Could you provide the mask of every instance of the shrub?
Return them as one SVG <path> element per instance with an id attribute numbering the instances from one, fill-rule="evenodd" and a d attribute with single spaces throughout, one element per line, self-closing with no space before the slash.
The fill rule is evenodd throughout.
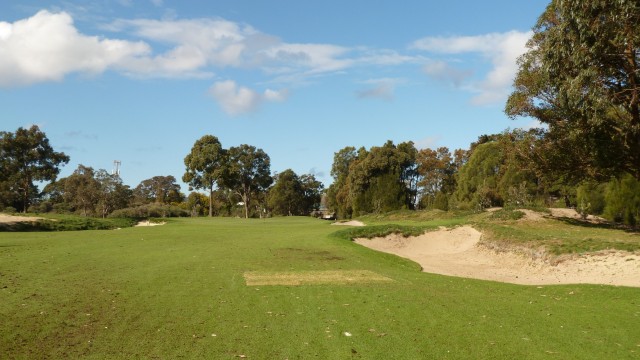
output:
<path id="1" fill-rule="evenodd" d="M 108 216 L 111 218 L 124 218 L 143 219 L 153 217 L 159 218 L 170 217 L 186 217 L 191 216 L 189 212 L 177 206 L 164 204 L 146 204 L 141 206 L 120 209 L 113 212 Z"/>
<path id="2" fill-rule="evenodd" d="M 628 174 L 621 178 L 612 180 L 607 186 L 605 196 L 606 205 L 604 209 L 604 216 L 608 219 L 612 221 L 623 223 L 627 225 L 636 225 L 640 219 L 640 182 Z"/>

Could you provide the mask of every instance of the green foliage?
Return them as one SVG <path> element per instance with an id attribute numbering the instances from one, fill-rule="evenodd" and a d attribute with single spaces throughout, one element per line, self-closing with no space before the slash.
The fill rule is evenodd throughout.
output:
<path id="1" fill-rule="evenodd" d="M 57 152 L 50 146 L 47 136 L 34 124 L 29 129 L 19 128 L 13 133 L 4 131 L 0 132 L 0 205 L 5 205 L 17 207 L 21 207 L 23 212 L 27 211 L 28 207 L 39 194 L 33 182 L 51 181 L 55 180 L 60 171 L 59 167 L 69 162 L 69 157 L 61 152 Z"/>
<path id="2" fill-rule="evenodd" d="M 149 179 L 143 180 L 133 191 L 136 204 L 146 204 L 152 202 L 168 204 L 173 203 L 179 203 L 184 200 L 184 196 L 180 191 L 180 185 L 176 183 L 176 180 L 174 176 L 168 175 L 170 176 L 155 176 Z"/>
<path id="3" fill-rule="evenodd" d="M 393 224 L 386 224 L 382 225 L 378 225 L 362 227 L 353 227 L 338 231 L 331 235 L 338 238 L 352 240 L 356 238 L 365 238 L 384 237 L 393 234 L 398 234 L 405 237 L 422 235 L 427 229 L 433 229 L 433 227 L 427 226 L 412 226 Z"/>
<path id="4" fill-rule="evenodd" d="M 460 204 L 467 204 L 471 208 L 486 208 L 492 206 L 501 206 L 503 201 L 497 190 L 498 178 L 501 166 L 504 160 L 502 150 L 497 142 L 489 142 L 477 146 L 471 155 L 468 162 L 461 168 L 458 177 L 458 187 L 454 195 L 456 202 Z"/>
<path id="5" fill-rule="evenodd" d="M 115 210 L 127 207 L 132 199 L 132 192 L 128 185 L 124 185 L 121 178 L 117 175 L 113 175 L 102 169 L 96 171 L 92 168 L 80 164 L 76 170 L 70 176 L 58 180 L 47 185 L 43 192 L 45 200 L 32 209 L 41 212 L 74 213 L 86 216 L 96 216 L 105 217 Z"/>
<path id="6" fill-rule="evenodd" d="M 245 211 L 245 218 L 249 218 L 254 199 L 262 197 L 273 181 L 270 172 L 270 158 L 263 150 L 247 144 L 242 144 L 237 147 L 231 147 L 228 151 L 228 157 L 227 162 L 222 180 L 222 185 L 231 190 L 240 197 L 242 203 Z M 258 212 L 262 215 L 262 207 L 259 207 Z"/>
<path id="7" fill-rule="evenodd" d="M 502 209 L 492 212 L 490 218 L 496 220 L 508 221 L 511 220 L 518 220 L 524 217 L 525 213 L 521 211 L 517 210 L 509 209 Z"/>
<path id="8" fill-rule="evenodd" d="M 215 185 L 220 182 L 225 166 L 227 166 L 226 153 L 217 137 L 210 135 L 205 135 L 195 142 L 189 154 L 185 157 L 184 162 L 186 168 L 185 173 L 182 178 L 184 182 L 189 184 L 190 190 L 197 189 L 208 190 L 210 195 L 209 198 L 209 216 L 213 216 L 213 193 Z"/>
<path id="9" fill-rule="evenodd" d="M 419 207 L 422 209 L 435 209 L 448 210 L 449 197 L 455 189 L 456 183 L 455 176 L 458 170 L 458 161 L 454 160 L 448 148 L 441 147 L 436 150 L 428 149 L 422 149 L 418 152 L 416 160 L 417 164 L 417 173 L 419 176 L 417 184 L 419 196 Z M 459 148 L 458 155 L 462 151 Z"/>
<path id="10" fill-rule="evenodd" d="M 269 189 L 267 197 L 267 203 L 272 212 L 276 215 L 292 216 L 293 215 L 308 215 L 314 210 L 318 208 L 320 203 L 323 186 L 313 175 L 304 175 L 299 177 L 293 170 L 287 169 L 281 173 L 277 174 L 275 184 Z"/>
<path id="11" fill-rule="evenodd" d="M 190 216 L 189 212 L 177 206 L 172 205 L 152 203 L 133 207 L 116 210 L 109 215 L 110 218 L 120 218 L 143 219 L 153 218 L 180 217 L 185 217 Z"/>
<path id="12" fill-rule="evenodd" d="M 632 175 L 626 174 L 621 178 L 610 181 L 606 189 L 605 198 L 604 216 L 610 220 L 634 226 L 640 221 L 640 181 L 636 180 Z"/>
<path id="13" fill-rule="evenodd" d="M 533 36 L 527 46 L 529 51 L 519 59 L 519 70 L 514 83 L 515 90 L 507 102 L 506 111 L 509 116 L 532 116 L 549 127 L 539 145 L 540 166 L 568 177 L 576 179 L 587 177 L 603 179 L 626 172 L 640 180 L 640 62 L 637 57 L 640 50 L 640 8 L 636 0 L 601 1 L 583 0 L 568 1 L 553 0 L 539 19 L 533 30 Z"/>
<path id="14" fill-rule="evenodd" d="M 334 162 L 331 173 L 335 180 L 327 192 L 329 208 L 337 212 L 339 218 L 347 218 L 353 215 L 360 215 L 375 212 L 379 213 L 404 208 L 413 209 L 415 204 L 417 192 L 417 169 L 416 161 L 417 151 L 412 142 L 401 143 L 396 146 L 391 141 L 387 141 L 382 147 L 372 147 L 369 151 L 362 147 L 356 152 L 354 147 L 347 147 L 334 155 Z"/>
<path id="15" fill-rule="evenodd" d="M 31 222 L 22 222 L 6 224 L 0 224 L 0 231 L 17 232 L 61 231 L 99 230 L 108 230 L 124 228 L 133 226 L 137 222 L 133 219 L 123 218 L 113 218 L 105 219 L 71 215 L 48 215 L 47 218 Z"/>
<path id="16" fill-rule="evenodd" d="M 206 208 L 208 210 L 209 197 L 205 195 L 198 192 L 191 192 L 188 196 L 185 205 L 185 209 L 191 213 L 189 214 L 193 217 L 205 215 Z"/>
<path id="17" fill-rule="evenodd" d="M 539 195 L 541 178 L 531 169 L 528 158 L 532 143 L 536 136 L 536 130 L 525 131 L 517 129 L 515 130 L 507 130 L 500 134 L 481 136 L 477 143 L 472 144 L 471 154 L 468 160 L 460 170 L 457 177 L 457 188 L 453 195 L 451 203 L 459 208 L 474 209 L 478 210 L 493 206 L 504 206 L 523 207 L 531 205 Z"/>
<path id="18" fill-rule="evenodd" d="M 577 211 L 585 218 L 590 214 L 595 215 L 599 215 L 603 213 L 606 204 L 605 197 L 605 192 L 607 185 L 604 183 L 599 183 L 592 180 L 583 182 L 576 188 L 577 194 L 576 196 L 577 200 Z"/>

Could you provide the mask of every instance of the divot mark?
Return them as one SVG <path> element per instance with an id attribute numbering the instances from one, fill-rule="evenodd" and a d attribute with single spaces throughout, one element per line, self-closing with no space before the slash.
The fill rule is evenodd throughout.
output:
<path id="1" fill-rule="evenodd" d="M 391 282 L 395 280 L 368 270 L 330 270 L 328 271 L 312 271 L 290 272 L 258 272 L 260 271 L 245 272 L 244 276 L 247 286 L 278 285 L 292 285 L 296 286 L 303 285 L 334 284 L 353 284 L 360 283 Z"/>

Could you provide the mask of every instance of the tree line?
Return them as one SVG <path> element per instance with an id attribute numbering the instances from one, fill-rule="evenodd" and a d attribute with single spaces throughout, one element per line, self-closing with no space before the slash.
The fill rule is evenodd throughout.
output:
<path id="1" fill-rule="evenodd" d="M 50 145 L 46 135 L 35 125 L 27 129 L 19 128 L 14 132 L 0 131 L 0 210 L 6 211 L 71 213 L 85 216 L 106 217 L 201 216 L 208 210 L 208 216 L 221 216 L 306 215 L 319 208 L 324 185 L 311 174 L 298 175 L 290 169 L 271 176 L 269 156 L 262 150 L 246 144 L 224 150 L 216 136 L 207 135 L 196 141 L 191 151 L 184 159 L 185 172 L 182 178 L 193 190 L 208 190 L 209 197 L 195 191 L 186 196 L 173 175 L 157 176 L 141 181 L 134 189 L 123 183 L 119 175 L 80 164 L 69 176 L 57 179 L 61 166 L 69 162 L 69 158 L 65 153 L 55 151 Z M 42 191 L 35 185 L 39 182 L 48 182 Z M 242 207 L 242 214 L 237 210 Z"/>

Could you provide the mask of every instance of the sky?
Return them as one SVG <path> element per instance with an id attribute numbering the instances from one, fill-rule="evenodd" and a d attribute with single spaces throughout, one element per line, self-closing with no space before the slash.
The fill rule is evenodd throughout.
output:
<path id="1" fill-rule="evenodd" d="M 0 132 L 38 125 L 55 149 L 71 156 L 59 177 L 69 176 L 80 164 L 110 171 L 118 159 L 123 182 L 133 187 L 150 177 L 173 175 L 187 193 L 188 187 L 180 181 L 185 170 L 184 159 L 197 139 L 205 135 L 217 136 L 225 149 L 245 143 L 262 149 L 270 156 L 272 173 L 291 169 L 298 174 L 313 174 L 328 187 L 334 153 L 347 146 L 381 146 L 388 140 L 398 143 L 412 140 L 418 148 L 466 148 L 481 135 L 501 132 L 508 128 L 527 128 L 537 125 L 532 119 L 510 119 L 502 112 L 517 70 L 517 57 L 524 52 L 534 24 L 549 0 L 407 0 L 403 1 L 363 0 L 192 0 L 23 0 L 0 2 Z"/>

